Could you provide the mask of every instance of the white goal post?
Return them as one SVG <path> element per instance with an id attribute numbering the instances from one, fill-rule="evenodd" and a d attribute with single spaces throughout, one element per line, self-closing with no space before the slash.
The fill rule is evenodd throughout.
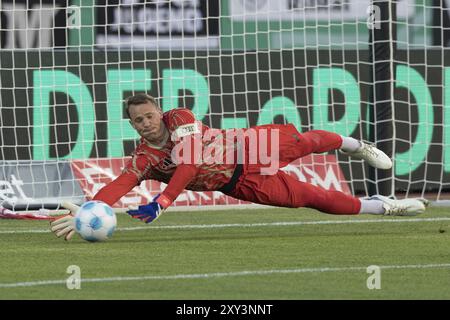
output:
<path id="1" fill-rule="evenodd" d="M 270 123 L 293 123 L 300 131 L 323 129 L 379 144 L 370 131 L 374 123 L 383 131 L 383 123 L 376 123 L 370 115 L 374 105 L 371 98 L 377 79 L 373 73 L 370 51 L 380 38 L 369 40 L 370 31 L 384 26 L 378 5 L 387 1 L 353 0 L 327 1 L 303 0 L 0 0 L 0 206 L 13 210 L 57 209 L 63 200 L 80 204 L 93 196 L 99 189 L 118 175 L 138 142 L 138 136 L 129 124 L 124 111 L 124 99 L 134 93 L 145 92 L 155 96 L 164 111 L 183 106 L 191 109 L 199 120 L 212 128 L 241 128 Z M 446 1 L 424 0 L 394 0 L 395 20 L 390 22 L 395 33 L 388 44 L 392 50 L 387 62 L 393 70 L 390 102 L 393 134 L 387 141 L 392 144 L 393 169 L 386 178 L 391 185 L 390 195 L 400 197 L 424 197 L 438 204 L 448 204 L 450 185 L 450 56 L 447 48 L 450 44 L 450 4 Z M 300 180 L 365 197 L 371 192 L 368 184 L 380 183 L 378 176 L 370 174 L 365 164 L 336 152 L 309 157 L 284 169 Z M 217 192 L 197 192 L 186 191 L 174 202 L 176 207 L 218 207 L 244 204 Z M 162 183 L 149 181 L 136 188 L 116 205 L 123 208 L 147 202 L 166 186 Z"/>

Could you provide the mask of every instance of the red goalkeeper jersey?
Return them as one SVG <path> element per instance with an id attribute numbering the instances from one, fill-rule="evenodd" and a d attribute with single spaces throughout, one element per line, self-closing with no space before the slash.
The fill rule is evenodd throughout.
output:
<path id="1" fill-rule="evenodd" d="M 167 129 L 164 141 L 160 146 L 155 146 L 142 139 L 120 176 L 97 193 L 94 198 L 112 205 L 145 179 L 152 179 L 167 183 L 167 187 L 156 201 L 166 208 L 171 204 L 184 189 L 199 191 L 212 191 L 218 190 L 237 199 L 263 204 L 287 207 L 307 207 L 316 208 L 325 212 L 339 214 L 359 214 L 361 204 L 358 198 L 336 191 L 331 191 L 297 180 L 279 169 L 294 160 L 312 153 L 320 153 L 339 148 L 342 144 L 341 136 L 334 133 L 318 130 L 300 134 L 292 124 L 284 125 L 273 124 L 254 127 L 250 129 L 235 129 L 225 130 L 211 129 L 201 124 L 188 109 L 180 108 L 164 113 L 163 121 Z M 264 150 L 271 150 L 272 157 L 266 157 Z M 244 134 L 244 140 L 239 134 Z"/>
<path id="2" fill-rule="evenodd" d="M 157 201 L 165 207 L 169 206 L 184 189 L 199 191 L 209 191 L 218 190 L 228 182 L 233 175 L 236 165 L 236 161 L 229 161 L 237 156 L 239 146 L 235 143 L 227 143 L 222 139 L 225 135 L 225 130 L 211 129 L 198 121 L 190 110 L 185 108 L 177 108 L 163 114 L 163 122 L 167 129 L 165 140 L 160 146 L 151 145 L 143 137 L 120 176 L 103 188 L 95 195 L 94 200 L 100 200 L 108 204 L 112 205 L 144 180 L 152 179 L 169 184 Z M 209 159 L 202 157 L 206 149 Z M 178 159 L 175 164 L 172 159 Z M 174 157 L 174 153 L 179 155 Z"/>

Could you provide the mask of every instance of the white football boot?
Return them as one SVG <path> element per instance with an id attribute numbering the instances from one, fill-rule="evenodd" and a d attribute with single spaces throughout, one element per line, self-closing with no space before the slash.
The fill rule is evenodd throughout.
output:
<path id="1" fill-rule="evenodd" d="M 353 152 L 349 152 L 341 150 L 339 150 L 343 153 L 353 158 L 360 159 L 367 161 L 370 166 L 380 169 L 388 169 L 392 168 L 392 162 L 390 158 L 382 151 L 378 149 L 373 145 L 364 143 L 365 142 L 360 141 L 361 147 L 357 150 Z"/>
<path id="2" fill-rule="evenodd" d="M 370 199 L 379 200 L 383 202 L 383 207 L 385 210 L 384 215 L 397 216 L 414 216 L 421 213 L 425 212 L 426 207 L 429 205 L 429 201 L 425 199 L 414 198 L 408 199 L 395 200 L 384 196 L 376 195 L 369 198 Z"/>

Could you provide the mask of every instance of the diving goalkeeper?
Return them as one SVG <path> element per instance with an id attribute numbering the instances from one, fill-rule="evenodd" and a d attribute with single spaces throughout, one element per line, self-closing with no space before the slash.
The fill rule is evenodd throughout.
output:
<path id="1" fill-rule="evenodd" d="M 282 125 L 276 124 L 257 126 L 246 129 L 230 129 L 226 130 L 212 129 L 197 121 L 191 110 L 184 108 L 178 108 L 163 113 L 153 96 L 145 94 L 138 94 L 127 98 L 126 110 L 132 126 L 141 137 L 140 142 L 120 176 L 100 190 L 92 199 L 104 202 L 111 206 L 144 180 L 151 179 L 166 183 L 167 187 L 148 204 L 139 206 L 136 210 L 126 211 L 129 215 L 146 223 L 154 221 L 178 196 L 185 189 L 196 191 L 219 191 L 234 198 L 264 205 L 295 208 L 302 207 L 313 208 L 325 213 L 334 214 L 356 215 L 362 213 L 388 215 L 413 215 L 424 212 L 426 204 L 422 199 L 410 199 L 394 200 L 379 195 L 368 198 L 357 198 L 339 191 L 332 191 L 295 179 L 279 169 L 297 159 L 313 153 L 322 153 L 337 149 L 353 158 L 366 160 L 371 166 L 381 169 L 388 169 L 392 167 L 392 162 L 386 154 L 374 147 L 352 138 L 321 130 L 312 130 L 301 134 L 292 124 Z M 74 205 L 69 208 L 73 214 L 51 221 L 51 230 L 58 236 L 70 240 L 75 232 L 73 215 L 78 207 Z"/>

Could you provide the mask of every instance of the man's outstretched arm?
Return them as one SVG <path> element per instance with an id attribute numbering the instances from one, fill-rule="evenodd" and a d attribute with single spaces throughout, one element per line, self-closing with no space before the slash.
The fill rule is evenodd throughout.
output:
<path id="1" fill-rule="evenodd" d="M 196 175 L 199 169 L 194 165 L 182 164 L 177 167 L 170 181 L 164 191 L 162 192 L 157 201 L 163 208 L 169 207 L 173 202 L 192 180 Z"/>
<path id="2" fill-rule="evenodd" d="M 139 206 L 137 210 L 129 210 L 128 214 L 134 218 L 136 218 L 146 223 L 150 223 L 157 219 L 173 202 L 186 187 L 192 179 L 196 176 L 198 169 L 195 165 L 184 164 L 180 164 L 175 171 L 170 181 L 164 191 L 153 199 L 153 201 L 146 205 Z"/>
<path id="3" fill-rule="evenodd" d="M 94 200 L 102 201 L 111 206 L 117 202 L 121 198 L 134 188 L 139 182 L 137 178 L 133 173 L 127 172 L 128 173 L 123 173 L 113 181 L 105 186 L 97 192 L 93 199 Z"/>

